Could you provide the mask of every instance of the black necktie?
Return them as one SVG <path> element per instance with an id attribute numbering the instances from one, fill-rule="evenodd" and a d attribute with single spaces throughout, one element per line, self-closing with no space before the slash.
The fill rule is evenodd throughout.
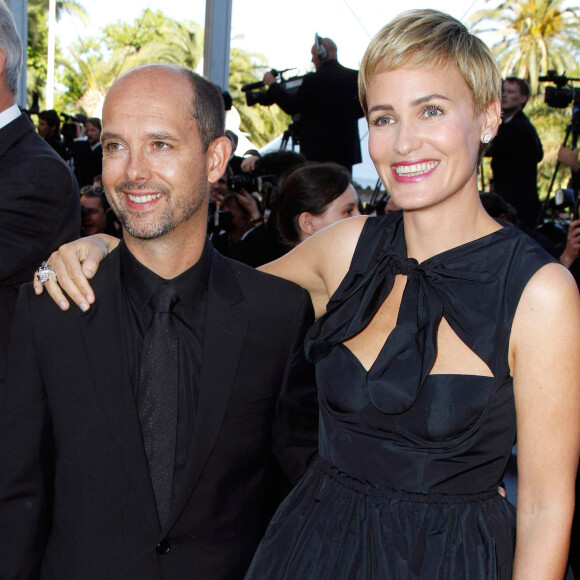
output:
<path id="1" fill-rule="evenodd" d="M 150 301 L 154 311 L 152 322 L 145 336 L 141 360 L 137 401 L 138 413 L 160 522 L 163 526 L 171 506 L 177 426 L 178 389 L 178 333 L 172 318 L 171 312 L 179 298 L 171 285 L 164 283 L 156 291 Z"/>

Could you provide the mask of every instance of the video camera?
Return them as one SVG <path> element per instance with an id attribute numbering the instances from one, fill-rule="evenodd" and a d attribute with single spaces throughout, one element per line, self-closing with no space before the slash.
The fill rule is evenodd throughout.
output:
<path id="1" fill-rule="evenodd" d="M 264 91 L 258 90 L 265 87 L 264 81 L 247 84 L 242 86 L 241 89 L 245 94 L 247 106 L 252 106 L 259 104 L 265 106 L 270 106 L 274 104 L 274 100 Z M 303 82 L 304 76 L 295 76 L 284 80 L 283 74 L 294 69 L 286 69 L 279 71 L 272 69 L 271 74 L 276 77 L 276 81 L 290 94 L 295 94 Z"/>
<path id="2" fill-rule="evenodd" d="M 262 192 L 264 184 L 269 183 L 274 187 L 277 183 L 276 175 L 272 174 L 257 175 L 254 173 L 245 173 L 238 175 L 234 175 L 228 178 L 228 188 L 234 192 L 238 192 L 244 189 L 250 193 L 255 192 Z"/>
<path id="3" fill-rule="evenodd" d="M 578 78 L 569 78 L 564 75 L 557 75 L 555 70 L 549 70 L 547 75 L 538 77 L 540 82 L 550 82 L 557 86 L 548 86 L 545 90 L 545 103 L 549 106 L 555 108 L 565 108 L 573 102 L 575 107 L 580 107 L 580 89 L 574 87 L 564 88 L 572 81 L 580 81 Z"/>
<path id="4" fill-rule="evenodd" d="M 571 81 L 580 81 L 580 78 L 570 78 L 563 75 L 557 75 L 555 70 L 549 70 L 548 75 L 539 77 L 539 82 L 551 82 L 556 86 L 547 86 L 545 90 L 545 103 L 550 107 L 562 109 L 568 107 L 572 102 L 572 116 L 571 123 L 566 131 L 572 134 L 572 146 L 575 147 L 580 133 L 580 88 L 565 85 L 570 85 Z"/>
<path id="5" fill-rule="evenodd" d="M 88 119 L 85 115 L 79 114 L 73 116 L 63 112 L 59 114 L 63 118 L 64 122 L 61 128 L 61 132 L 63 136 L 66 147 L 71 149 L 75 140 L 82 134 L 79 128 Z"/>
<path id="6" fill-rule="evenodd" d="M 580 81 L 578 78 L 570 78 L 563 75 L 557 75 L 555 70 L 549 70 L 547 75 L 538 77 L 540 82 L 549 82 L 556 86 L 547 86 L 545 90 L 545 103 L 550 107 L 562 109 L 568 107 L 572 102 L 572 115 L 571 122 L 567 125 L 564 139 L 562 144 L 563 148 L 567 146 L 568 138 L 571 136 L 572 149 L 576 147 L 578 138 L 580 135 L 580 89 L 575 87 L 569 86 L 572 81 Z M 543 203 L 541 215 L 549 208 L 549 202 L 552 191 L 560 165 L 558 160 L 548 190 L 546 198 Z"/>

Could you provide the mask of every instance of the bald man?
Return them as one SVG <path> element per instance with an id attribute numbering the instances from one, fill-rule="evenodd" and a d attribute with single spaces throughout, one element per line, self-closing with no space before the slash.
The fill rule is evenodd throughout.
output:
<path id="1" fill-rule="evenodd" d="M 206 236 L 208 191 L 225 171 L 232 147 L 224 134 L 225 112 L 219 88 L 187 69 L 168 65 L 150 65 L 133 70 L 117 80 L 106 97 L 103 112 L 103 183 L 109 203 L 123 225 L 123 242 L 106 257 L 93 280 L 98 302 L 91 309 L 59 311 L 46 293 L 37 299 L 28 284 L 19 295 L 6 380 L 0 393 L 0 575 L 1 580 L 241 580 L 279 498 L 274 481 L 294 483 L 306 469 L 317 448 L 316 390 L 313 373 L 303 354 L 303 337 L 313 318 L 309 295 L 298 286 L 224 258 L 214 251 Z"/>
<path id="2" fill-rule="evenodd" d="M 344 67 L 337 61 L 337 46 L 330 38 L 321 38 L 315 34 L 315 42 L 311 49 L 312 59 L 316 72 L 306 75 L 297 92 L 293 94 L 277 83 L 275 77 L 269 72 L 264 75 L 264 83 L 269 87 L 268 94 L 273 102 L 277 103 L 285 112 L 293 116 L 300 115 L 299 125 L 300 151 L 311 161 L 325 162 L 330 161 L 341 164 L 351 172 L 353 165 L 361 162 L 360 139 L 358 129 L 358 119 L 364 115 L 358 99 L 357 71 Z"/>

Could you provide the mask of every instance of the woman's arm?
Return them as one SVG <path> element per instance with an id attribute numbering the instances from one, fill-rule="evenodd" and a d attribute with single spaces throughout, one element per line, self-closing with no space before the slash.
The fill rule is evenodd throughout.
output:
<path id="1" fill-rule="evenodd" d="M 549 264 L 535 274 L 526 287 L 519 304 L 513 323 L 510 346 L 510 365 L 513 372 L 518 438 L 517 539 L 513 580 L 563 580 L 566 566 L 574 505 L 575 481 L 580 448 L 580 301 L 575 282 L 564 268 L 556 264 Z"/>
<path id="2" fill-rule="evenodd" d="M 325 312 L 326 304 L 348 271 L 351 260 L 366 217 L 352 217 L 327 227 L 301 244 L 285 256 L 260 268 L 266 272 L 293 281 L 310 292 L 317 318 Z M 44 286 L 52 298 L 63 310 L 69 309 L 69 303 L 65 297 L 63 290 L 76 305 L 86 311 L 94 301 L 95 297 L 88 280 L 93 277 L 104 257 L 118 245 L 119 239 L 102 234 L 97 234 L 64 245 L 51 255 L 48 261 L 57 274 L 58 282 L 51 278 Z M 43 287 L 35 276 L 34 281 L 35 293 L 42 294 Z"/>
<path id="3" fill-rule="evenodd" d="M 314 308 L 316 318 L 324 314 L 328 301 L 335 291 L 348 271 L 359 237 L 367 217 L 360 216 L 346 219 L 325 228 L 300 244 L 290 252 L 277 260 L 260 267 L 263 271 L 294 282 L 307 290 L 310 294 Z"/>
<path id="4" fill-rule="evenodd" d="M 69 304 L 62 290 L 64 290 L 71 300 L 85 312 L 95 300 L 94 294 L 88 280 L 94 276 L 103 258 L 119 244 L 119 239 L 105 234 L 98 234 L 93 236 L 82 238 L 62 246 L 56 251 L 52 253 L 47 261 L 56 273 L 58 282 L 51 277 L 43 286 L 38 280 L 35 274 L 33 282 L 35 293 L 40 295 L 45 287 L 53 300 L 64 310 L 69 309 Z"/>

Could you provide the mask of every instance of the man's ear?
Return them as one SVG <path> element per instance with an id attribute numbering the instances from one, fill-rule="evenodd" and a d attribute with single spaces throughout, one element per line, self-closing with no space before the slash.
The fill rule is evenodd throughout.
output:
<path id="1" fill-rule="evenodd" d="M 231 144 L 228 138 L 224 136 L 222 136 L 211 142 L 208 148 L 207 159 L 207 178 L 210 184 L 216 183 L 226 170 L 227 164 L 231 154 Z"/>
<path id="2" fill-rule="evenodd" d="M 0 47 L 0 77 L 4 75 L 5 71 L 6 63 L 6 52 L 4 49 Z"/>
<path id="3" fill-rule="evenodd" d="M 313 215 L 308 212 L 302 212 L 298 218 L 298 224 L 303 233 L 308 237 L 313 235 L 316 231 L 316 227 L 313 219 Z"/>

